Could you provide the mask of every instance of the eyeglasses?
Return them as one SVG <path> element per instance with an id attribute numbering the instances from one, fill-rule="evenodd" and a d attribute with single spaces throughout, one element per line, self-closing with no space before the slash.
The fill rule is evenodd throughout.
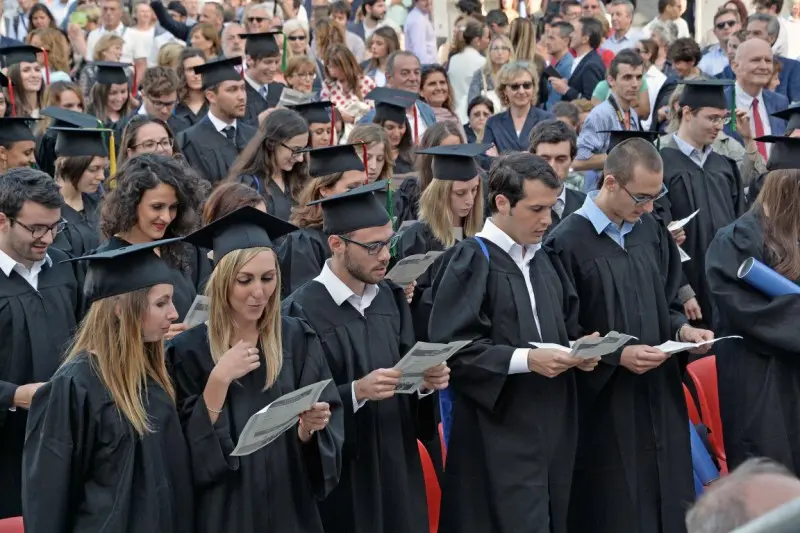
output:
<path id="1" fill-rule="evenodd" d="M 624 185 L 620 184 L 621 188 L 627 192 L 629 196 L 633 199 L 635 205 L 641 205 L 649 202 L 653 202 L 657 201 L 662 198 L 668 193 L 668 189 L 665 184 L 662 183 L 662 187 L 660 192 L 655 196 L 639 194 L 634 194 L 629 191 Z"/>
<path id="2" fill-rule="evenodd" d="M 298 73 L 294 73 L 293 76 L 295 76 L 303 78 L 315 79 L 316 77 L 316 73 L 312 72 L 299 73 L 298 71 Z"/>
<path id="3" fill-rule="evenodd" d="M 728 114 L 729 115 L 720 116 L 716 115 L 708 116 L 704 117 L 708 122 L 715 126 L 726 125 L 730 123 L 732 117 Z"/>
<path id="4" fill-rule="evenodd" d="M 715 24 L 716 29 L 718 30 L 722 30 L 726 28 L 726 27 L 730 27 L 731 28 L 736 25 L 737 21 L 733 20 L 728 20 L 730 21 L 725 21 Z"/>
<path id="5" fill-rule="evenodd" d="M 392 246 L 396 240 L 396 236 L 392 236 L 389 240 L 370 243 L 363 243 L 349 238 L 342 235 L 338 235 L 343 241 L 354 244 L 365 249 L 370 256 L 377 256 L 384 248 L 388 248 Z"/>
<path id="6" fill-rule="evenodd" d="M 38 240 L 45 236 L 49 232 L 53 233 L 52 234 L 53 239 L 66 228 L 67 222 L 63 218 L 56 223 L 50 226 L 39 225 L 29 226 L 21 222 L 15 218 L 9 217 L 10 219 L 21 227 L 29 231 L 33 239 Z"/>
<path id="7" fill-rule="evenodd" d="M 307 149 L 305 147 L 301 148 L 293 148 L 289 146 L 282 142 L 281 141 L 280 145 L 291 152 L 291 157 L 295 158 L 300 157 L 301 157 L 305 154 Z"/>
<path id="8" fill-rule="evenodd" d="M 177 105 L 177 100 L 166 102 L 161 101 L 153 99 L 152 97 L 148 97 L 148 99 L 156 108 L 160 108 L 164 109 L 173 107 Z"/>
<path id="9" fill-rule="evenodd" d="M 517 91 L 521 88 L 527 90 L 531 90 L 533 86 L 533 82 L 525 82 L 521 83 L 513 83 L 506 85 L 513 91 Z"/>
<path id="10" fill-rule="evenodd" d="M 258 23 L 266 21 L 268 19 L 265 17 L 259 17 L 254 16 L 246 18 L 248 19 L 246 20 L 251 23 Z"/>
<path id="11" fill-rule="evenodd" d="M 286 38 L 290 41 L 302 41 L 306 40 L 306 36 L 302 35 L 304 36 L 289 36 Z"/>
<path id="12" fill-rule="evenodd" d="M 164 150 L 171 150 L 173 145 L 172 139 L 168 138 L 164 138 L 158 141 L 154 140 L 147 140 L 140 143 L 132 146 L 132 148 L 136 149 L 141 147 L 146 150 L 154 150 L 157 148 Z"/>

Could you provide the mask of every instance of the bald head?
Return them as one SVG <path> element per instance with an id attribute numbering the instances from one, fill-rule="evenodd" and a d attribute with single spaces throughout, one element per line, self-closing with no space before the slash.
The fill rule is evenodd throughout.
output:
<path id="1" fill-rule="evenodd" d="M 736 79 L 744 90 L 752 96 L 756 96 L 760 90 L 766 87 L 770 80 L 773 70 L 773 53 L 769 44 L 762 39 L 752 38 L 740 44 L 736 52 L 732 68 L 736 75 Z"/>
<path id="2" fill-rule="evenodd" d="M 756 38 L 751 38 L 740 44 L 737 50 L 735 61 L 741 61 L 753 55 L 767 55 L 772 56 L 772 50 L 769 44 L 764 40 Z"/>

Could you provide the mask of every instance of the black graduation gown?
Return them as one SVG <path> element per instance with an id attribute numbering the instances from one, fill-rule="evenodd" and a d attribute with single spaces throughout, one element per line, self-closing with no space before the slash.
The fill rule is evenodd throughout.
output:
<path id="1" fill-rule="evenodd" d="M 667 223 L 684 218 L 699 209 L 698 214 L 685 226 L 686 240 L 681 247 L 692 259 L 682 264 L 685 280 L 694 290 L 703 315 L 703 323 L 709 325 L 713 323 L 713 312 L 705 276 L 705 253 L 716 232 L 733 221 L 743 213 L 745 208 L 745 196 L 740 174 L 735 162 L 712 151 L 701 169 L 678 149 L 667 147 L 661 150 L 662 159 L 669 162 L 664 167 L 664 183 L 669 189 L 668 194 L 658 202 L 657 213 Z"/>
<path id="2" fill-rule="evenodd" d="M 179 133 L 176 138 L 177 144 L 188 163 L 202 177 L 214 185 L 227 177 L 230 168 L 240 153 L 256 133 L 256 128 L 242 121 L 237 121 L 235 143 L 229 141 L 218 131 L 206 116 L 196 124 Z"/>
<path id="3" fill-rule="evenodd" d="M 576 297 L 565 277 L 543 252 L 537 252 L 529 265 L 541 331 L 541 338 L 537 330 L 523 274 L 511 258 L 492 242 L 482 239 L 489 253 L 488 259 L 475 239 L 466 239 L 452 248 L 450 263 L 440 270 L 434 283 L 434 297 L 429 328 L 430 339 L 435 342 L 474 340 L 447 361 L 451 369 L 452 420 L 442 492 L 442 503 L 439 527 L 440 533 L 566 533 L 568 503 L 577 435 L 577 400 L 574 371 L 570 370 L 554 378 L 547 378 L 536 373 L 508 374 L 514 349 L 531 347 L 529 343 L 542 341 L 567 345 L 577 319 Z"/>
<path id="4" fill-rule="evenodd" d="M 54 241 L 53 246 L 66 252 L 73 257 L 80 257 L 97 248 L 100 244 L 99 217 L 99 198 L 91 195 L 82 194 L 84 209 L 80 213 L 65 203 L 61 208 L 62 217 L 68 222 L 64 231 L 57 235 Z"/>
<path id="5" fill-rule="evenodd" d="M 208 111 L 208 104 L 206 101 L 196 114 L 185 104 L 182 102 L 177 104 L 173 114 L 185 124 L 185 129 L 196 124 L 204 117 L 205 117 Z"/>
<path id="6" fill-rule="evenodd" d="M 742 335 L 742 340 L 719 341 L 715 346 L 720 408 L 728 467 L 734 468 L 751 456 L 768 457 L 783 464 L 795 473 L 800 475 L 800 406 L 796 400 L 800 395 L 800 374 L 797 318 L 800 314 L 800 298 L 794 295 L 771 298 L 737 278 L 737 269 L 750 256 L 772 267 L 765 249 L 763 227 L 759 214 L 748 213 L 719 232 L 710 245 L 706 259 L 707 277 L 713 302 L 718 312 L 715 330 L 717 336 Z"/>
<path id="7" fill-rule="evenodd" d="M 618 364 L 621 351 L 604 358 L 594 371 L 577 374 L 582 413 L 570 511 L 570 533 L 679 533 L 685 531 L 684 514 L 694 496 L 687 413 L 681 382 L 681 370 L 677 358 L 668 359 L 661 366 L 638 376 Z M 583 332 L 606 334 L 612 330 L 629 334 L 640 339 L 632 342 L 654 346 L 675 338 L 678 329 L 686 320 L 675 302 L 682 275 L 679 253 L 665 226 L 650 215 L 645 215 L 626 236 L 624 250 L 605 233 L 598 235 L 591 222 L 580 214 L 565 218 L 552 232 L 545 243 L 546 252 L 562 264 L 577 292 L 580 305 L 579 324 Z"/>
<path id="8" fill-rule="evenodd" d="M 429 437 L 434 434 L 433 403 L 431 396 L 419 400 L 416 395 L 397 395 L 386 400 L 365 403 L 357 412 L 353 413 L 352 384 L 376 368 L 392 368 L 414 344 L 410 312 L 401 288 L 388 281 L 378 283 L 379 292 L 363 316 L 348 303 L 337 306 L 322 283 L 313 280 L 294 292 L 284 303 L 283 314 L 304 318 L 318 334 L 341 399 L 344 413 L 345 438 L 341 481 L 326 500 L 319 503 L 325 532 L 371 533 L 404 533 L 429 531 L 425 487 L 416 439 Z"/>
<path id="9" fill-rule="evenodd" d="M 297 230 L 287 235 L 283 240 L 277 250 L 282 283 L 282 294 L 285 298 L 306 283 L 319 275 L 326 261 L 331 255 L 328 243 L 328 237 L 320 227 L 306 227 Z"/>
<path id="10" fill-rule="evenodd" d="M 586 194 L 567 188 L 565 190 L 565 205 L 561 216 L 559 216 L 555 209 L 551 209 L 551 216 L 552 220 L 551 225 L 548 231 L 552 231 L 562 220 L 582 207 L 583 204 L 586 198 Z"/>
<path id="11" fill-rule="evenodd" d="M 96 533 L 102 531 L 121 533 L 194 533 L 192 476 L 187 447 L 175 406 L 168 394 L 150 378 L 141 391 L 152 432 L 140 437 L 120 412 L 87 356 L 83 354 L 60 369 L 50 382 L 37 391 L 30 414 L 24 458 L 25 490 L 23 498 L 25 529 L 26 533 Z"/>
<path id="12" fill-rule="evenodd" d="M 271 179 L 264 183 L 264 179 L 253 175 L 243 175 L 238 177 L 238 181 L 258 191 L 264 197 L 268 213 L 276 217 L 288 222 L 291 216 L 291 210 L 296 204 L 295 200 L 291 197 L 291 192 L 287 183 L 285 190 L 283 190 Z"/>
<path id="13" fill-rule="evenodd" d="M 247 456 L 231 456 L 240 435 L 250 417 L 284 394 L 331 377 L 316 335 L 308 326 L 298 319 L 282 317 L 283 364 L 277 382 L 265 392 L 266 370 L 262 353 L 262 366 L 230 386 L 223 409 L 216 423 L 212 425 L 202 394 L 215 364 L 209 351 L 207 326 L 203 323 L 176 337 L 168 346 L 168 357 L 185 434 L 189 446 L 197 500 L 196 533 L 277 531 L 288 533 L 310 533 L 323 531 L 316 503 L 330 492 L 338 481 L 341 467 L 341 449 L 344 437 L 340 399 L 334 384 L 327 386 L 319 400 L 331 404 L 332 417 L 325 430 L 315 433 L 308 444 L 300 443 L 296 425 L 267 446 Z"/>
<path id="14" fill-rule="evenodd" d="M 21 515 L 20 497 L 22 485 L 21 471 L 23 446 L 28 412 L 23 409 L 9 412 L 17 386 L 48 381 L 60 365 L 65 350 L 81 317 L 82 291 L 71 265 L 58 263 L 68 258 L 66 253 L 51 247 L 48 252 L 53 266 L 45 266 L 38 276 L 38 290 L 34 290 L 30 284 L 14 271 L 8 277 L 0 271 L 0 519 Z"/>
<path id="15" fill-rule="evenodd" d="M 277 106 L 285 85 L 277 82 L 269 83 L 268 88 L 267 97 L 266 101 L 248 82 L 245 83 L 246 93 L 246 109 L 244 118 L 242 120 L 258 128 L 258 118 L 261 113 L 266 110 Z"/>
<path id="16" fill-rule="evenodd" d="M 395 213 L 398 217 L 397 224 L 398 228 L 404 221 L 418 220 L 419 210 L 419 202 L 421 194 L 418 176 L 410 176 L 404 180 L 398 188 L 397 192 L 400 197 L 395 203 L 395 207 L 399 210 Z M 482 169 L 477 169 L 482 180 L 484 200 L 484 219 L 490 217 L 490 211 L 488 199 L 488 174 Z"/>
<path id="17" fill-rule="evenodd" d="M 55 146 L 57 135 L 57 131 L 49 129 L 41 135 L 37 137 L 35 152 L 36 163 L 39 169 L 53 177 L 55 176 L 55 162 L 56 158 L 55 150 Z"/>
<path id="18" fill-rule="evenodd" d="M 189 310 L 197 294 L 202 292 L 204 284 L 207 279 L 212 266 L 204 251 L 191 245 L 183 243 L 186 251 L 185 258 L 188 264 L 184 270 L 170 266 L 173 273 L 173 303 L 179 315 L 178 322 L 182 321 Z M 131 245 L 127 242 L 115 236 L 98 246 L 97 252 L 115 249 Z"/>

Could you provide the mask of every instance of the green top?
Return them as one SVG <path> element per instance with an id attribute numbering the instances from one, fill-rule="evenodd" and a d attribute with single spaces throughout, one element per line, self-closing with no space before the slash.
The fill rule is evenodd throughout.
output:
<path id="1" fill-rule="evenodd" d="M 592 98 L 601 101 L 605 101 L 608 97 L 610 92 L 610 88 L 609 84 L 607 80 L 601 80 L 596 86 L 592 94 Z M 641 93 L 647 90 L 647 83 L 643 77 L 640 92 Z"/>

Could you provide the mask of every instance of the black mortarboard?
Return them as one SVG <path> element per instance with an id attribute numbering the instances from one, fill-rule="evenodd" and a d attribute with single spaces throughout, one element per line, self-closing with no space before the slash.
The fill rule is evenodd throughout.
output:
<path id="1" fill-rule="evenodd" d="M 381 200 L 375 193 L 386 189 L 388 181 L 381 181 L 362 186 L 343 193 L 311 202 L 307 205 L 318 205 L 322 207 L 324 231 L 330 234 L 340 235 L 366 228 L 383 226 L 390 222 L 390 217 Z"/>
<path id="2" fill-rule="evenodd" d="M 281 49 L 277 42 L 276 35 L 281 34 L 281 31 L 270 31 L 270 32 L 242 34 L 240 37 L 246 39 L 245 48 L 245 54 L 252 57 L 277 56 L 281 54 Z"/>
<path id="3" fill-rule="evenodd" d="M 364 147 L 364 143 L 337 145 L 304 150 L 310 155 L 310 164 L 309 173 L 312 177 L 316 177 L 349 171 L 365 171 L 366 167 L 363 154 L 359 155 L 357 151 L 358 147 Z"/>
<path id="4" fill-rule="evenodd" d="M 98 120 L 95 116 L 67 109 L 51 106 L 40 111 L 40 115 L 54 119 L 51 128 L 96 128 L 100 124 Z"/>
<path id="5" fill-rule="evenodd" d="M 239 57 L 228 58 L 216 61 L 211 61 L 193 68 L 195 73 L 202 75 L 202 89 L 205 90 L 215 86 L 225 81 L 236 81 L 242 79 L 241 67 L 243 58 Z"/>
<path id="6" fill-rule="evenodd" d="M 440 146 L 417 150 L 416 154 L 433 155 L 433 177 L 440 180 L 461 181 L 470 181 L 478 175 L 478 167 L 475 161 L 476 157 L 486 152 L 492 146 L 488 144 L 462 144 L 458 145 Z"/>
<path id="7" fill-rule="evenodd" d="M 1 73 L 0 74 L 0 87 L 8 87 L 9 85 L 9 80 L 7 76 Z"/>
<path id="8" fill-rule="evenodd" d="M 212 222 L 204 227 L 185 237 L 185 241 L 200 247 L 213 250 L 214 263 L 217 264 L 226 255 L 234 250 L 262 247 L 273 247 L 276 239 L 297 229 L 295 226 L 276 217 L 267 214 L 251 206 L 244 206 Z"/>
<path id="9" fill-rule="evenodd" d="M 786 133 L 790 132 L 791 130 L 800 129 L 800 103 L 791 106 L 784 110 L 772 113 L 773 117 L 779 118 L 787 121 Z"/>
<path id="10" fill-rule="evenodd" d="M 183 239 L 179 237 L 133 245 L 66 260 L 61 262 L 89 261 L 83 289 L 85 298 L 90 302 L 147 288 L 160 284 L 173 284 L 175 275 L 173 270 L 153 251 L 157 247 Z"/>
<path id="11" fill-rule="evenodd" d="M 767 164 L 767 171 L 778 170 L 783 170 L 800 169 L 800 138 L 772 135 L 755 138 L 755 141 L 762 142 L 772 143 L 772 147 Z"/>
<path id="12" fill-rule="evenodd" d="M 306 121 L 309 125 L 315 123 L 333 123 L 331 114 L 332 112 L 332 102 L 328 101 L 315 101 L 289 106 L 288 107 L 298 112 Z"/>
<path id="13" fill-rule="evenodd" d="M 103 157 L 109 157 L 109 151 L 106 135 L 113 135 L 113 130 L 101 128 L 80 128 L 52 127 L 48 129 L 58 131 L 55 147 L 55 152 L 58 157 L 92 156 Z"/>
<path id="14" fill-rule="evenodd" d="M 96 82 L 103 85 L 122 84 L 128 84 L 128 78 L 126 69 L 131 64 L 115 62 L 100 61 L 91 63 L 96 67 Z"/>
<path id="15" fill-rule="evenodd" d="M 30 121 L 39 120 L 29 117 L 0 117 L 0 144 L 8 144 L 21 141 L 34 141 L 35 137 L 31 128 Z"/>
<path id="16" fill-rule="evenodd" d="M 694 79 L 692 80 L 681 80 L 677 82 L 685 86 L 679 101 L 679 106 L 689 106 L 694 109 L 705 107 L 709 107 L 721 109 L 729 109 L 731 106 L 731 98 L 726 98 L 724 91 L 725 87 L 732 86 L 736 83 L 732 80 L 726 79 Z"/>
<path id="17" fill-rule="evenodd" d="M 651 131 L 623 130 L 602 130 L 598 133 L 605 133 L 609 134 L 609 144 L 606 153 L 610 153 L 611 150 L 623 141 L 633 138 L 640 138 L 648 141 L 652 143 L 661 135 L 657 132 Z"/>
<path id="18" fill-rule="evenodd" d="M 36 47 L 29 45 L 14 45 L 0 48 L 0 53 L 3 57 L 3 62 L 4 66 L 9 67 L 20 62 L 37 63 L 37 54 L 42 52 L 41 48 Z"/>
<path id="19" fill-rule="evenodd" d="M 376 102 L 375 111 L 376 109 L 375 118 L 379 121 L 389 120 L 397 123 L 402 124 L 406 121 L 407 109 L 415 103 L 418 97 L 415 93 L 408 91 L 382 87 L 371 90 L 365 97 Z"/>

